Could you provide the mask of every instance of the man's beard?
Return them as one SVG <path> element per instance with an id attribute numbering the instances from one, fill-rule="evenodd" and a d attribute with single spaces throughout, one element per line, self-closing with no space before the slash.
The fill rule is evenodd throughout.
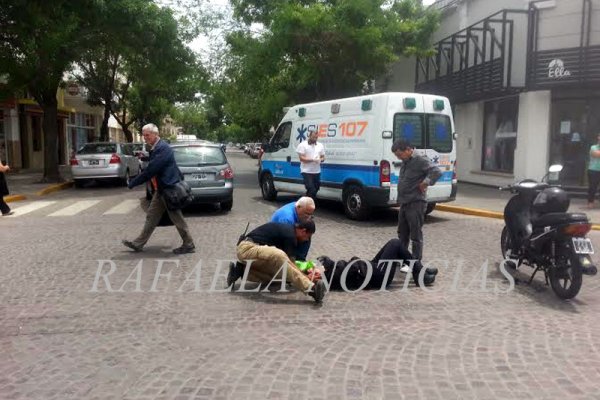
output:
<path id="1" fill-rule="evenodd" d="M 317 139 L 309 138 L 308 141 L 309 144 L 315 144 L 317 141 Z"/>

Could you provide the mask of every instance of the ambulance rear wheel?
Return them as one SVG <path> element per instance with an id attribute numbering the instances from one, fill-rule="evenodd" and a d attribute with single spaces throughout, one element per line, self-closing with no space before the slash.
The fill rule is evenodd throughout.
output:
<path id="1" fill-rule="evenodd" d="M 359 220 L 365 219 L 371 211 L 365 197 L 363 188 L 356 185 L 350 185 L 345 188 L 343 192 L 343 205 L 345 213 L 350 219 Z"/>
<path id="2" fill-rule="evenodd" d="M 435 208 L 436 204 L 437 203 L 427 203 L 427 205 L 425 213 L 427 215 L 431 214 Z"/>
<path id="3" fill-rule="evenodd" d="M 276 200 L 277 194 L 274 185 L 273 179 L 270 173 L 263 174 L 261 181 L 261 190 L 263 199 L 270 201 Z"/>

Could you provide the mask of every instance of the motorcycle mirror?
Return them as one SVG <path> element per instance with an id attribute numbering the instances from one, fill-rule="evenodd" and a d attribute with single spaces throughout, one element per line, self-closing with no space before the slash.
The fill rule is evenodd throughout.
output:
<path id="1" fill-rule="evenodd" d="M 548 171 L 551 173 L 557 173 L 562 171 L 563 167 L 563 166 L 559 164 L 555 164 L 550 166 Z"/>

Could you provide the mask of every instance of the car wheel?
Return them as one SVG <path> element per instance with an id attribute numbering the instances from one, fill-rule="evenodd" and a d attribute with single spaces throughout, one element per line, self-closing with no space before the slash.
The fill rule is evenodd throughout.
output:
<path id="1" fill-rule="evenodd" d="M 369 214 L 371 210 L 366 200 L 363 188 L 357 185 L 350 185 L 345 188 L 343 192 L 343 207 L 346 214 L 350 219 L 359 220 L 365 219 Z"/>
<path id="2" fill-rule="evenodd" d="M 221 202 L 220 205 L 221 211 L 229 211 L 232 209 L 233 203 L 233 199 L 223 202 Z"/>
<path id="3" fill-rule="evenodd" d="M 263 199 L 270 201 L 274 201 L 277 197 L 277 193 L 275 189 L 273 179 L 271 173 L 265 173 L 261 180 L 261 190 Z"/>

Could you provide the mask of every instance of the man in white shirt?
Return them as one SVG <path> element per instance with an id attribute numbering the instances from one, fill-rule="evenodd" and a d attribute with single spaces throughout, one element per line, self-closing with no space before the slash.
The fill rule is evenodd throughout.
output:
<path id="1" fill-rule="evenodd" d="M 320 143 L 317 142 L 318 135 L 317 131 L 312 131 L 307 139 L 299 144 L 296 150 L 299 156 L 301 164 L 301 172 L 303 176 L 305 186 L 307 191 L 306 196 L 316 199 L 316 195 L 320 187 L 320 182 L 321 164 L 325 159 L 324 146 Z"/>

